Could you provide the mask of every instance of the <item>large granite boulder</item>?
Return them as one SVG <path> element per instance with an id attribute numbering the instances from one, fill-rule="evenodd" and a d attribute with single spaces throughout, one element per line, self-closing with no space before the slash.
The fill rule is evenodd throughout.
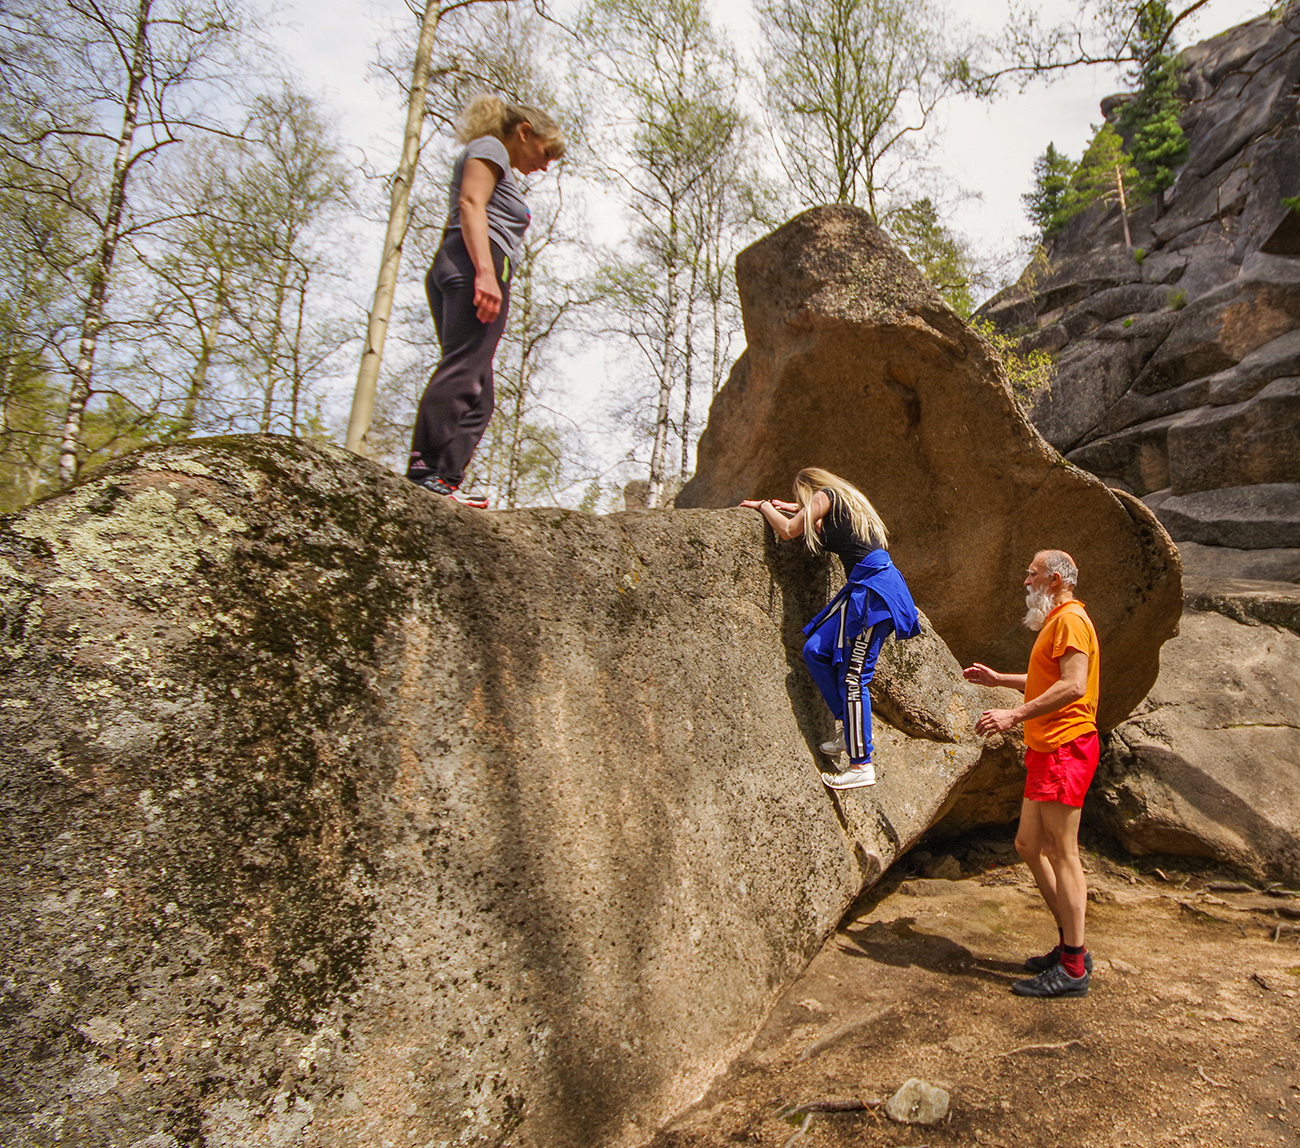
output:
<path id="1" fill-rule="evenodd" d="M 677 497 L 677 506 L 727 506 L 749 497 L 786 496 L 796 471 L 813 464 L 843 475 L 867 493 L 891 529 L 891 551 L 921 607 L 958 658 L 1016 671 L 1025 666 L 1033 635 L 1023 627 L 1023 571 L 1036 550 L 1055 546 L 1072 552 L 1081 567 L 1080 591 L 1099 630 L 1103 658 L 1101 723 L 1107 729 L 1124 718 L 1155 682 L 1160 644 L 1175 632 L 1181 608 L 1180 568 L 1175 550 L 1150 511 L 1062 460 L 1022 418 L 994 353 L 938 296 L 866 213 L 848 206 L 808 210 L 739 255 L 737 273 L 748 347 L 715 400 L 699 447 L 697 473 Z"/>
<path id="2" fill-rule="evenodd" d="M 1131 852 L 1177 854 L 1215 858 L 1259 879 L 1300 882 L 1300 620 L 1300 597 L 1293 586 L 1195 580 L 1189 580 L 1188 608 L 1179 637 L 1167 645 L 1159 680 L 1139 712 L 1114 730 L 1084 814 L 1118 837 Z"/>
<path id="3" fill-rule="evenodd" d="M 1057 377 L 1033 404 L 1032 422 L 1070 461 L 1139 496 L 1157 495 L 1157 514 L 1176 541 L 1261 552 L 1249 559 L 1198 555 L 1200 570 L 1294 568 L 1256 499 L 1228 498 L 1243 514 L 1215 543 L 1165 496 L 1257 486 L 1265 499 L 1300 480 L 1296 387 L 1300 364 L 1300 216 L 1283 202 L 1300 188 L 1300 124 L 1294 115 L 1296 86 L 1300 83 L 1300 5 L 1292 3 L 1185 50 L 1182 125 L 1189 144 L 1189 158 L 1165 196 L 1167 211 L 1158 215 L 1155 203 L 1139 204 L 1131 214 L 1133 249 L 1119 237 L 1117 207 L 1098 205 L 1074 220 L 1014 286 L 986 304 L 981 313 L 1001 329 L 1021 337 L 1023 349 L 1046 348 L 1057 357 Z M 1123 100 L 1107 99 L 1102 112 L 1112 118 Z"/>
<path id="4" fill-rule="evenodd" d="M 554 509 L 493 514 L 464 510 L 346 453 L 268 436 L 205 441 L 140 453 L 0 524 L 0 612 L 7 692 L 0 713 L 0 812 L 6 849 L 0 891 L 5 977 L 0 1141 L 15 1148 L 398 1144 L 567 1148 L 643 1144 L 740 1050 L 864 885 L 923 832 L 983 751 L 970 729 L 999 693 L 970 687 L 935 634 L 886 648 L 875 686 L 881 784 L 839 797 L 820 784 L 814 745 L 833 729 L 798 657 L 799 627 L 831 591 L 832 564 L 775 544 L 751 510 L 627 513 L 602 518 Z"/>

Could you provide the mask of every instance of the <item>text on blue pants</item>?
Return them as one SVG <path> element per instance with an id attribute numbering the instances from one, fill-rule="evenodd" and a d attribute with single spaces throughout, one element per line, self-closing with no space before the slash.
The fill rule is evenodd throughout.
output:
<path id="1" fill-rule="evenodd" d="M 895 627 L 892 616 L 885 610 L 869 609 L 864 628 L 855 636 L 846 634 L 844 625 L 848 604 L 846 599 L 841 607 L 824 617 L 805 642 L 803 656 L 812 678 L 833 714 L 843 725 L 846 745 L 851 765 L 860 765 L 872 760 L 872 725 L 869 687 L 883 643 Z"/>

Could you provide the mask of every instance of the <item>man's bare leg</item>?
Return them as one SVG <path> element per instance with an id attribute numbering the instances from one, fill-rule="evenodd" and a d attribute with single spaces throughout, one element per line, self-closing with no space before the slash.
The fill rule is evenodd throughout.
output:
<path id="1" fill-rule="evenodd" d="M 1077 843 L 1081 809 L 1057 802 L 1023 802 L 1020 826 L 1015 848 L 1034 874 L 1041 896 L 1058 923 L 1063 944 L 1046 955 L 1026 960 L 1027 970 L 1039 972 L 1034 978 L 1014 983 L 1011 990 L 1018 995 L 1036 997 L 1076 997 L 1088 995 L 1091 960 L 1084 947 L 1084 920 L 1087 900 L 1086 883 Z"/>
<path id="2" fill-rule="evenodd" d="M 1059 929 L 1065 928 L 1057 906 L 1057 881 L 1056 874 L 1048 858 L 1046 836 L 1041 816 L 1041 808 L 1044 803 L 1024 799 L 1015 844 L 1016 851 L 1032 872 L 1041 896 L 1056 920 Z"/>
<path id="3" fill-rule="evenodd" d="M 1043 835 L 1044 852 L 1054 876 L 1054 899 L 1051 906 L 1065 937 L 1065 944 L 1074 947 L 1083 946 L 1087 900 L 1087 886 L 1078 848 L 1078 833 L 1082 809 L 1059 802 L 1040 802 L 1039 821 Z"/>

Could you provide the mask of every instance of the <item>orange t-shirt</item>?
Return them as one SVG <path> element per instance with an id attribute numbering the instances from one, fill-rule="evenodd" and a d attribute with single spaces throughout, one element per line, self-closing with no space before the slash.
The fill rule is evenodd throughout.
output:
<path id="1" fill-rule="evenodd" d="M 1032 700 L 1061 679 L 1059 659 L 1070 648 L 1087 654 L 1088 663 L 1085 693 L 1081 698 L 1049 713 L 1028 719 L 1023 723 L 1025 740 L 1029 748 L 1042 752 L 1049 752 L 1085 733 L 1096 731 L 1099 678 L 1099 646 L 1096 632 L 1082 602 L 1072 598 L 1053 609 L 1039 631 L 1031 653 L 1026 682 L 1025 700 Z"/>

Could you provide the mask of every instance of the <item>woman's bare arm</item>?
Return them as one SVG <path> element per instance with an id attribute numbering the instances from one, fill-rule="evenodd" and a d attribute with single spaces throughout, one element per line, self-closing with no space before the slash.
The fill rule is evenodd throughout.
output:
<path id="1" fill-rule="evenodd" d="M 459 203 L 462 236 L 475 270 L 475 290 L 474 299 L 478 320 L 485 324 L 491 323 L 500 312 L 502 297 L 493 262 L 487 220 L 486 207 L 499 179 L 498 169 L 488 161 L 472 156 L 466 162 L 462 176 Z"/>
<path id="2" fill-rule="evenodd" d="M 797 509 L 791 517 L 782 512 L 782 507 L 796 505 L 784 503 L 779 505 L 771 500 L 743 500 L 739 506 L 758 509 L 779 537 L 790 540 L 803 536 L 806 528 L 805 515 L 803 509 Z M 823 491 L 818 491 L 814 497 L 810 506 L 815 528 L 819 530 L 822 520 L 829 511 L 830 503 L 829 496 Z"/>

